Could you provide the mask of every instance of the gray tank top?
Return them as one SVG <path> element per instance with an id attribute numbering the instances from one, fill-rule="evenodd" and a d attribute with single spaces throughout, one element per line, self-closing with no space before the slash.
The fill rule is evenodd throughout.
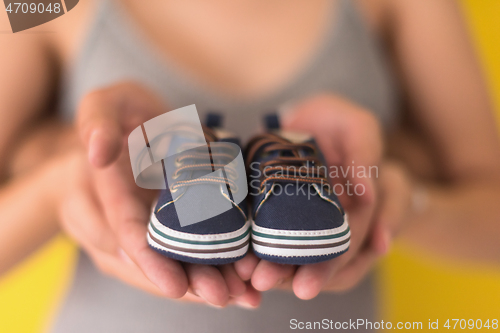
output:
<path id="1" fill-rule="evenodd" d="M 258 99 L 241 100 L 214 92 L 208 87 L 189 78 L 158 55 L 154 46 L 147 43 L 147 39 L 117 2 L 102 0 L 78 58 L 63 80 L 61 99 L 61 113 L 66 119 L 71 120 L 82 97 L 92 90 L 124 80 L 135 80 L 147 86 L 163 97 L 171 110 L 195 103 L 202 119 L 208 110 L 218 110 L 225 115 L 225 127 L 239 134 L 244 141 L 259 127 L 262 115 L 285 104 L 319 92 L 328 92 L 343 96 L 373 111 L 387 129 L 396 121 L 398 96 L 386 59 L 377 41 L 365 25 L 351 0 L 340 0 L 327 32 L 320 48 L 290 83 Z M 359 318 L 374 320 L 375 301 L 371 276 L 351 292 L 340 295 L 325 293 L 310 301 L 300 301 L 287 291 L 272 291 L 264 294 L 261 308 L 253 311 L 232 307 L 220 310 L 205 306 L 157 298 L 129 287 L 116 280 L 105 277 L 96 270 L 86 255 L 81 253 L 72 287 L 52 328 L 57 333 L 104 332 L 290 332 L 290 320 L 307 321 L 320 321 L 326 318 L 336 321 L 346 321 Z"/>

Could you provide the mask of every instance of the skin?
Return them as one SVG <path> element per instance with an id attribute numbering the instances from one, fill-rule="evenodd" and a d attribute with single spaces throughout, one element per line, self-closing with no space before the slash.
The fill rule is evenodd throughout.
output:
<path id="1" fill-rule="evenodd" d="M 138 188 L 132 181 L 125 142 L 129 132 L 144 121 L 169 109 L 152 93 L 134 83 L 120 83 L 91 93 L 84 98 L 78 109 L 76 126 L 71 129 L 55 120 L 44 128 L 37 121 L 51 111 L 51 98 L 60 72 L 65 71 L 76 54 L 95 3 L 91 1 L 82 2 L 68 14 L 33 31 L 55 31 L 59 33 L 2 35 L 0 62 L 0 101 L 0 174 L 9 181 L 0 188 L 0 272 L 5 271 L 28 254 L 61 228 L 87 251 L 101 271 L 137 287 L 165 297 L 178 298 L 220 306 L 235 304 L 254 308 L 260 303 L 260 292 L 274 288 L 291 289 L 299 298 L 310 299 L 325 291 L 344 291 L 356 285 L 369 271 L 378 258 L 388 252 L 392 240 L 398 235 L 429 251 L 443 255 L 498 262 L 500 254 L 498 217 L 500 213 L 500 148 L 487 92 L 455 2 L 450 0 L 423 1 L 415 0 L 364 0 L 357 3 L 369 26 L 387 47 L 407 99 L 404 112 L 407 119 L 399 133 L 382 133 L 378 122 L 369 111 L 337 95 L 316 95 L 295 104 L 282 122 L 286 129 L 310 132 L 315 136 L 330 165 L 380 165 L 380 179 L 352 179 L 363 184 L 367 190 L 364 196 L 340 199 L 350 214 L 353 241 L 347 254 L 325 263 L 295 267 L 260 261 L 251 253 L 235 264 L 221 267 L 182 264 L 158 254 L 148 248 L 145 237 L 150 204 L 156 194 Z M 218 0 L 209 5 L 204 1 L 153 1 L 148 8 L 137 1 L 127 0 L 124 6 L 165 58 L 187 71 L 201 82 L 211 82 L 214 90 L 247 98 L 275 89 L 288 81 L 314 51 L 330 19 L 324 14 L 329 4 L 322 0 L 306 2 Z M 418 185 L 426 188 L 428 204 L 422 212 L 411 209 L 411 197 Z M 0 20 L 2 29 L 9 30 L 5 15 Z M 33 209 L 23 209 L 27 197 Z M 23 140 L 27 132 L 39 134 Z M 298 27 L 296 33 L 291 33 L 290 26 Z M 47 146 L 56 147 L 51 151 L 44 151 Z M 270 71 L 254 71 L 266 67 Z"/>

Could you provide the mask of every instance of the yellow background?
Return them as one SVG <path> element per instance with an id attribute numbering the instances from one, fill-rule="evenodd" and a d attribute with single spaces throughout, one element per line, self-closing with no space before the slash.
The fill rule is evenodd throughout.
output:
<path id="1" fill-rule="evenodd" d="M 426 326 L 429 319 L 443 323 L 448 319 L 487 319 L 500 317 L 500 266 L 492 267 L 477 265 L 466 265 L 433 258 L 402 244 L 398 244 L 392 254 L 382 263 L 379 271 L 379 293 L 381 297 L 380 317 L 393 322 L 400 321 L 422 321 Z M 470 29 L 489 82 L 500 126 L 500 0 L 462 0 L 463 8 L 469 23 Z"/>
<path id="2" fill-rule="evenodd" d="M 429 257 L 401 244 L 396 246 L 393 252 L 379 267 L 380 318 L 386 321 L 422 321 L 425 328 L 429 319 L 442 323 L 447 319 L 486 319 L 500 316 L 500 269 L 486 266 L 466 266 Z M 0 280 L 0 332 L 27 333 L 44 331 L 48 326 L 64 296 L 73 275 L 77 256 L 77 251 L 74 245 L 62 236 L 58 236 L 37 253 Z M 461 0 L 475 42 L 486 72 L 497 109 L 500 111 L 500 0 Z"/>

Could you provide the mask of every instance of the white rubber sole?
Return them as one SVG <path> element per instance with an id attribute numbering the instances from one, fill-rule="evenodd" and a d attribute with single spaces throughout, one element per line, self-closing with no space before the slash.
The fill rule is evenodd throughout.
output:
<path id="1" fill-rule="evenodd" d="M 258 226 L 252 221 L 252 245 L 255 252 L 268 256 L 277 257 L 307 257 L 328 256 L 344 252 L 349 248 L 350 242 L 350 231 L 346 214 L 344 222 L 340 227 L 326 230 L 314 230 L 309 231 L 297 230 L 281 230 L 265 228 Z"/>
<path id="2" fill-rule="evenodd" d="M 166 227 L 157 220 L 155 214 L 152 214 L 148 229 L 147 239 L 150 246 L 161 251 L 178 255 L 184 257 L 201 260 L 224 259 L 237 258 L 245 255 L 248 251 L 250 234 L 250 223 L 249 221 L 241 228 L 233 232 L 218 234 L 212 234 L 202 235 L 186 233 L 171 229 Z"/>

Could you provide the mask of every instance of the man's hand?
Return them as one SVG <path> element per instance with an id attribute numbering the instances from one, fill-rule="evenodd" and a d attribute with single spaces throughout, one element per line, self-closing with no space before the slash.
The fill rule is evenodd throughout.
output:
<path id="1" fill-rule="evenodd" d="M 153 94 L 141 87 L 130 83 L 125 83 L 90 93 L 82 102 L 78 111 L 78 130 L 87 152 L 87 158 L 78 162 L 75 167 L 87 166 L 74 177 L 74 189 L 68 197 L 63 209 L 64 227 L 87 251 L 101 270 L 120 279 L 154 293 L 173 298 L 179 298 L 185 295 L 188 290 L 197 297 L 190 295 L 190 299 L 204 300 L 212 305 L 223 306 L 230 302 L 255 307 L 260 303 L 260 294 L 242 281 L 231 264 L 219 267 L 181 263 L 153 251 L 147 244 L 146 236 L 151 207 L 157 192 L 139 188 L 134 181 L 128 153 L 127 140 L 129 133 L 144 122 L 165 112 L 162 102 Z"/>
<path id="2" fill-rule="evenodd" d="M 286 265 L 280 265 L 261 260 L 256 266 L 251 278 L 252 284 L 257 290 L 264 291 L 288 281 L 297 297 L 304 299 L 314 298 L 321 290 L 334 287 L 337 277 L 357 275 L 353 280 L 356 284 L 364 275 L 377 255 L 379 249 L 372 250 L 375 243 L 379 247 L 385 247 L 379 240 L 374 241 L 374 216 L 377 200 L 376 178 L 357 178 L 357 171 L 364 167 L 367 174 L 371 167 L 378 167 L 382 153 L 382 137 L 380 127 L 375 117 L 368 111 L 343 99 L 333 96 L 323 95 L 306 100 L 293 108 L 292 113 L 284 117 L 282 126 L 286 130 L 307 132 L 313 135 L 321 149 L 329 166 L 337 166 L 345 170 L 355 168 L 355 178 L 350 171 L 345 179 L 331 179 L 335 183 L 344 184 L 344 194 L 339 198 L 349 217 L 351 232 L 351 244 L 348 252 L 330 261 L 297 267 Z M 352 195 L 347 195 L 347 182 L 349 182 Z"/>

